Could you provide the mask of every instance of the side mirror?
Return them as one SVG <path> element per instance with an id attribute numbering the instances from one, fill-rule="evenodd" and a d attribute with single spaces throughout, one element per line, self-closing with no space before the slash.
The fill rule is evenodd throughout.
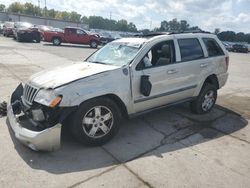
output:
<path id="1" fill-rule="evenodd" d="M 145 96 L 149 96 L 151 92 L 152 86 L 151 82 L 149 80 L 149 75 L 142 75 L 141 78 L 140 88 L 140 92 Z"/>

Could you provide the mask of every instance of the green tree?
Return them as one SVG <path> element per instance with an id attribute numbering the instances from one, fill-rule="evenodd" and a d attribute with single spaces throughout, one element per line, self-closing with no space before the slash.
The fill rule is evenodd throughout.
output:
<path id="1" fill-rule="evenodd" d="M 13 2 L 15 3 L 10 4 L 7 10 L 9 11 L 7 12 L 20 13 L 24 13 L 24 5 L 18 2 Z"/>
<path id="2" fill-rule="evenodd" d="M 47 10 L 47 17 L 51 18 L 55 18 L 57 13 L 59 12 L 57 11 L 54 10 L 54 9 L 51 9 Z"/>
<path id="3" fill-rule="evenodd" d="M 81 15 L 74 11 L 73 11 L 69 14 L 70 18 L 70 21 L 76 22 L 80 22 L 81 18 Z"/>
<path id="4" fill-rule="evenodd" d="M 168 21 L 165 20 L 161 22 L 161 25 L 159 29 L 157 29 L 155 30 L 162 31 L 169 31 L 170 29 L 170 27 Z"/>
<path id="5" fill-rule="evenodd" d="M 85 24 L 89 24 L 89 20 L 88 17 L 84 16 L 80 18 L 82 19 L 80 21 Z"/>
<path id="6" fill-rule="evenodd" d="M 218 35 L 220 33 L 220 29 L 219 28 L 215 28 L 214 34 Z"/>
<path id="7" fill-rule="evenodd" d="M 128 25 L 128 31 L 132 32 L 136 32 L 137 30 L 136 25 L 134 23 L 130 22 Z"/>
<path id="8" fill-rule="evenodd" d="M 179 28 L 180 30 L 181 31 L 185 31 L 189 30 L 190 26 L 187 22 L 186 20 L 181 20 L 180 23 L 179 27 L 181 28 Z"/>
<path id="9" fill-rule="evenodd" d="M 220 32 L 218 35 L 219 39 L 223 41 L 228 41 L 235 42 L 236 40 L 236 33 L 232 31 L 222 31 L 224 32 Z"/>
<path id="10" fill-rule="evenodd" d="M 115 30 L 124 31 L 128 31 L 128 25 L 126 20 L 122 19 L 123 20 L 119 20 L 117 23 L 117 29 Z"/>
<path id="11" fill-rule="evenodd" d="M 242 32 L 240 32 L 236 34 L 236 39 L 234 39 L 238 42 L 245 42 L 246 41 L 246 37 L 244 33 Z"/>
<path id="12" fill-rule="evenodd" d="M 0 4 L 0 11 L 5 11 L 5 7 L 6 8 L 4 4 Z"/>
<path id="13" fill-rule="evenodd" d="M 41 16 L 42 14 L 42 13 L 41 9 L 37 6 L 36 6 L 31 3 L 26 3 L 24 4 L 24 8 L 23 12 L 24 11 L 23 13 L 28 15 Z"/>
<path id="14" fill-rule="evenodd" d="M 169 22 L 170 31 L 179 31 L 180 25 L 181 24 L 177 21 L 176 17 L 175 19 L 169 21 L 168 24 Z"/>
<path id="15" fill-rule="evenodd" d="M 57 19 L 63 20 L 66 21 L 70 21 L 70 13 L 69 13 L 65 11 L 61 12 L 57 12 L 57 13 L 55 17 Z"/>

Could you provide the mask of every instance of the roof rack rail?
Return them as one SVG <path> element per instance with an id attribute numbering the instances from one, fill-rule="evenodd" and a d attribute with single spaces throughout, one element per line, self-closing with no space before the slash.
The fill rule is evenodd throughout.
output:
<path id="1" fill-rule="evenodd" d="M 185 31 L 177 31 L 161 32 L 154 32 L 146 34 L 138 34 L 133 36 L 136 37 L 152 37 L 162 35 L 167 35 L 178 34 L 193 33 L 206 33 L 211 34 L 210 32 L 201 30 L 187 30 Z"/>
<path id="2" fill-rule="evenodd" d="M 176 34 L 191 33 L 206 33 L 211 34 L 211 32 L 206 31 L 199 29 L 195 30 L 191 30 L 177 31 L 171 31 L 170 34 Z"/>

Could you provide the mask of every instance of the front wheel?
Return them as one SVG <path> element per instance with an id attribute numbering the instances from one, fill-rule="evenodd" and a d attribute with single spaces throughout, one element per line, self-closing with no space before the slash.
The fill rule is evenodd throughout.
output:
<path id="1" fill-rule="evenodd" d="M 55 39 L 54 37 L 52 41 L 53 45 L 58 46 L 61 44 L 61 39 L 56 37 Z"/>
<path id="2" fill-rule="evenodd" d="M 95 41 L 91 41 L 90 43 L 90 47 L 93 48 L 97 48 L 98 47 L 98 43 Z"/>
<path id="3" fill-rule="evenodd" d="M 199 95 L 196 100 L 191 102 L 190 107 L 191 105 L 191 111 L 197 114 L 204 114 L 210 112 L 213 107 L 215 104 L 217 97 L 217 89 L 214 85 L 206 83 L 203 87 Z"/>
<path id="4" fill-rule="evenodd" d="M 120 111 L 115 102 L 114 102 L 108 98 L 95 98 L 97 99 L 92 99 L 83 103 L 76 112 L 73 117 L 73 125 L 70 127 L 74 137 L 75 137 L 81 142 L 86 145 L 95 145 L 93 146 L 101 145 L 112 139 L 119 129 L 120 120 L 121 118 Z"/>

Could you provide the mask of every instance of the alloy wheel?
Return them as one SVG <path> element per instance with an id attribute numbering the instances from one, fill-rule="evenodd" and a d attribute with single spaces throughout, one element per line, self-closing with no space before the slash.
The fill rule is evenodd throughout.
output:
<path id="1" fill-rule="evenodd" d="M 114 121 L 113 115 L 110 109 L 104 106 L 95 106 L 87 112 L 83 118 L 82 125 L 84 132 L 90 137 L 95 138 L 99 138 L 104 136 L 109 133 L 113 125 Z"/>

